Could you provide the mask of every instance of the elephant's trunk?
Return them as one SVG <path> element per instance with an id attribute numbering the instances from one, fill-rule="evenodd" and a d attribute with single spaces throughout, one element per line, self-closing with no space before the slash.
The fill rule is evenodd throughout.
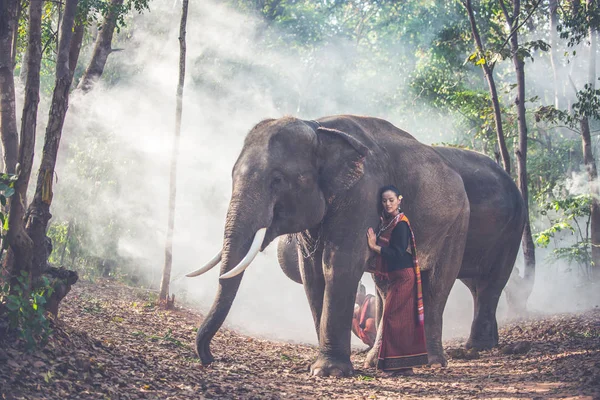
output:
<path id="1" fill-rule="evenodd" d="M 270 223 L 270 216 L 266 217 L 254 209 L 250 212 L 241 212 L 239 201 L 232 199 L 229 208 L 225 230 L 225 237 L 222 252 L 220 276 L 224 274 L 240 263 L 247 254 L 257 231 Z M 210 342 L 223 323 L 229 312 L 238 290 L 244 272 L 228 279 L 219 279 L 219 287 L 213 305 L 198 331 L 196 339 L 196 349 L 203 365 L 211 364 L 214 360 L 210 350 Z M 245 209 L 249 206 L 246 200 Z"/>

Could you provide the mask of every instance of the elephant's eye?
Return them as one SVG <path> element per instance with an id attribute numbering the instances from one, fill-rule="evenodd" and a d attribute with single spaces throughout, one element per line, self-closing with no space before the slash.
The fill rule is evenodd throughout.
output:
<path id="1" fill-rule="evenodd" d="M 284 179 L 283 177 L 279 175 L 275 175 L 272 179 L 270 185 L 271 189 L 280 189 L 284 184 Z"/>

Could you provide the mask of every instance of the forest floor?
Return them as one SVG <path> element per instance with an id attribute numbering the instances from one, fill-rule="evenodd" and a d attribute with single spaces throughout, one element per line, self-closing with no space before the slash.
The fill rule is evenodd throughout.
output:
<path id="1" fill-rule="evenodd" d="M 193 350 L 195 331 L 202 318 L 198 312 L 182 308 L 166 311 L 157 309 L 154 294 L 108 281 L 92 284 L 79 281 L 63 302 L 59 320 L 54 322 L 54 333 L 44 349 L 24 353 L 21 344 L 0 337 L 0 399 L 175 399 L 226 398 L 234 399 L 327 398 L 370 399 L 425 398 L 463 399 L 482 398 L 518 399 L 577 398 L 600 399 L 600 310 L 596 309 L 585 313 L 546 316 L 511 322 L 501 328 L 499 348 L 479 353 L 467 353 L 460 349 L 465 339 L 444 342 L 446 350 L 451 356 L 447 369 L 419 368 L 412 377 L 381 378 L 373 369 L 362 369 L 365 353 L 353 353 L 352 358 L 357 374 L 350 378 L 319 378 L 310 376 L 307 369 L 318 352 L 314 346 L 283 343 L 243 336 L 222 328 L 213 339 L 212 348 L 217 360 L 211 367 L 202 367 Z"/>

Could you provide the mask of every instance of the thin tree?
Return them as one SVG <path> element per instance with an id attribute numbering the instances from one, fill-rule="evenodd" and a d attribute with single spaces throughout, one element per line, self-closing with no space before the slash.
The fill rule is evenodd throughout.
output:
<path id="1" fill-rule="evenodd" d="M 161 282 L 159 300 L 167 309 L 170 304 L 168 300 L 172 262 L 173 237 L 176 199 L 176 183 L 177 161 L 181 128 L 182 112 L 182 99 L 185 75 L 186 45 L 186 29 L 188 9 L 188 0 L 183 0 L 182 5 L 182 14 L 181 18 L 179 39 L 180 47 L 179 70 L 179 77 L 176 95 L 176 105 L 175 132 L 171 156 L 170 175 L 169 205 L 168 222 L 165 251 L 165 262 Z"/>
<path id="2" fill-rule="evenodd" d="M 64 122 L 68 106 L 69 94 L 73 76 L 72 65 L 77 61 L 72 59 L 77 56 L 80 45 L 72 41 L 77 11 L 78 0 L 66 0 L 62 21 L 56 65 L 56 77 L 52 100 L 46 132 L 41 163 L 39 168 L 35 194 L 31 203 L 28 208 L 26 226 L 27 233 L 34 243 L 32 268 L 31 269 L 33 279 L 41 275 L 46 268 L 48 256 L 48 240 L 46 233 L 48 222 L 51 217 L 50 208 L 52 201 L 53 194 L 52 190 L 53 186 L 54 171 Z"/>
<path id="3" fill-rule="evenodd" d="M 13 69 L 16 65 L 16 57 L 17 49 L 19 34 L 19 24 L 21 17 L 23 9 L 23 5 L 21 1 L 18 1 L 16 18 L 15 23 L 13 27 L 12 50 L 11 56 L 13 65 Z"/>
<path id="4" fill-rule="evenodd" d="M 515 104 L 517 109 L 518 133 L 518 148 L 516 152 L 516 156 L 518 169 L 518 185 L 525 203 L 526 219 L 522 240 L 522 245 L 525 263 L 524 276 L 524 280 L 525 286 L 523 292 L 524 300 L 528 298 L 532 290 L 535 277 L 535 249 L 531 229 L 529 214 L 529 201 L 528 188 L 527 165 L 526 166 L 528 145 L 525 99 L 525 79 L 524 60 L 519 48 L 519 40 L 518 33 L 519 29 L 527 19 L 520 23 L 521 4 L 521 0 L 512 0 L 512 14 L 509 12 L 504 0 L 498 0 L 504 16 L 508 24 L 510 30 L 508 40 L 517 81 L 517 95 L 515 100 Z"/>
<path id="5" fill-rule="evenodd" d="M 29 22 L 27 51 L 25 58 L 28 64 L 27 71 L 24 102 L 19 143 L 18 160 L 20 168 L 15 186 L 15 192 L 11 199 L 10 206 L 8 240 L 10 247 L 9 256 L 12 267 L 17 266 L 17 270 L 12 272 L 13 277 L 19 276 L 21 271 L 30 272 L 32 259 L 33 242 L 25 230 L 24 219 L 27 191 L 32 169 L 34 154 L 38 106 L 40 97 L 39 93 L 40 87 L 40 73 L 42 53 L 41 32 L 42 20 L 43 0 L 29 0 Z"/>
<path id="6" fill-rule="evenodd" d="M 511 173 L 511 166 L 510 157 L 506 143 L 503 130 L 501 109 L 498 95 L 493 73 L 494 64 L 489 62 L 479 30 L 476 22 L 471 0 L 460 1 L 467 11 L 473 37 L 479 57 L 478 64 L 481 64 L 489 89 L 494 114 L 494 118 L 497 136 L 497 140 L 504 169 L 510 176 Z"/>
<path id="7" fill-rule="evenodd" d="M 92 88 L 94 84 L 102 76 L 109 55 L 114 51 L 112 48 L 112 40 L 118 19 L 122 12 L 123 0 L 112 0 L 103 22 L 96 40 L 90 63 L 80 81 L 78 87 L 85 93 L 89 92 Z"/>
<path id="8" fill-rule="evenodd" d="M 600 282 L 600 206 L 598 184 L 598 174 L 595 160 L 592 149 L 593 145 L 592 143 L 589 116 L 594 110 L 583 110 L 582 115 L 579 123 L 582 137 L 582 145 L 585 167 L 587 172 L 592 204 L 591 207 L 590 223 L 592 262 L 592 280 Z M 597 4 L 594 0 L 587 0 L 586 5 L 587 10 L 586 17 L 586 21 L 588 25 L 589 49 L 588 70 L 586 88 L 591 94 L 595 90 L 596 72 L 597 32 L 593 20 L 593 15 L 598 13 Z"/>
<path id="9" fill-rule="evenodd" d="M 19 2 L 18 0 L 0 0 L 0 116 L 1 138 L 3 147 L 4 167 L 4 172 L 14 174 L 16 168 L 18 152 L 18 136 L 15 104 L 14 73 L 14 67 L 12 55 L 13 51 L 13 35 L 18 22 L 17 17 Z"/>

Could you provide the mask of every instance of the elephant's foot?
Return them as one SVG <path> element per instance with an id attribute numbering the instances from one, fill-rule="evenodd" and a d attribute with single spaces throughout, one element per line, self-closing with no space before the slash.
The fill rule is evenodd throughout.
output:
<path id="1" fill-rule="evenodd" d="M 376 347 L 372 347 L 367 356 L 364 364 L 364 368 L 375 368 L 377 364 L 379 349 Z"/>
<path id="2" fill-rule="evenodd" d="M 311 375 L 315 376 L 324 377 L 328 376 L 343 377 L 351 376 L 354 374 L 354 370 L 352 364 L 349 359 L 346 361 L 342 361 L 338 360 L 322 355 L 320 355 L 315 362 L 311 365 L 310 369 Z"/>
<path id="3" fill-rule="evenodd" d="M 493 320 L 484 322 L 478 321 L 475 322 L 470 336 L 465 346 L 468 349 L 474 349 L 479 351 L 492 349 L 494 347 L 498 344 L 498 331 L 496 322 Z"/>
<path id="4" fill-rule="evenodd" d="M 494 347 L 499 343 L 497 339 L 494 335 L 490 335 L 485 337 L 479 337 L 474 339 L 470 338 L 465 345 L 466 349 L 474 349 L 479 351 L 492 349 Z"/>
<path id="5" fill-rule="evenodd" d="M 428 357 L 428 364 L 433 367 L 436 368 L 442 368 L 447 366 L 447 361 L 446 357 L 442 354 L 429 354 Z"/>

